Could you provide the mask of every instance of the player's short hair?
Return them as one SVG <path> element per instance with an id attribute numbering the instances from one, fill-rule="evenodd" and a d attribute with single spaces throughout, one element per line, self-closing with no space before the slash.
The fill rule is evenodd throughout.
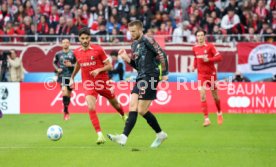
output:
<path id="1" fill-rule="evenodd" d="M 86 27 L 82 28 L 79 30 L 79 36 L 81 36 L 83 34 L 89 35 L 90 37 L 90 29 Z"/>
<path id="2" fill-rule="evenodd" d="M 205 35 L 206 35 L 206 31 L 202 29 L 197 30 L 195 33 L 195 35 L 196 37 L 199 32 L 203 32 L 204 34 Z"/>
<path id="3" fill-rule="evenodd" d="M 69 38 L 62 38 L 62 41 L 67 40 L 70 42 Z"/>
<path id="4" fill-rule="evenodd" d="M 10 52 L 10 53 L 13 52 L 16 54 L 16 50 L 15 49 L 11 49 Z"/>
<path id="5" fill-rule="evenodd" d="M 112 52 L 111 50 L 110 56 L 113 56 L 118 57 L 118 51 L 113 50 Z"/>
<path id="6" fill-rule="evenodd" d="M 136 26 L 142 29 L 143 28 L 143 24 L 140 20 L 136 20 L 134 21 L 130 21 L 132 22 L 128 23 L 128 27 Z"/>

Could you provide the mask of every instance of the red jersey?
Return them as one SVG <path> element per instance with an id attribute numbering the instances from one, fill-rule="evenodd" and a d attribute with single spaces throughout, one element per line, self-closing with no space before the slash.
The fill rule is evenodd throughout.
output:
<path id="1" fill-rule="evenodd" d="M 82 81 L 91 80 L 93 81 L 98 80 L 108 80 L 109 78 L 108 74 L 107 72 L 103 72 L 99 73 L 96 77 L 94 77 L 89 73 L 92 71 L 96 69 L 104 67 L 104 62 L 108 61 L 109 59 L 103 49 L 98 45 L 93 44 L 86 50 L 85 50 L 81 47 L 78 48 L 74 50 L 74 54 L 78 63 L 79 63 L 81 69 Z"/>
<path id="2" fill-rule="evenodd" d="M 198 45 L 193 46 L 193 53 L 195 57 L 194 62 L 194 68 L 197 68 L 198 70 L 198 75 L 216 75 L 216 69 L 214 64 L 222 60 L 222 56 L 221 55 L 216 49 L 213 44 L 209 43 L 205 43 L 205 44 L 201 46 L 197 44 Z M 207 56 L 209 60 L 208 62 L 204 62 L 202 58 L 204 57 Z"/>

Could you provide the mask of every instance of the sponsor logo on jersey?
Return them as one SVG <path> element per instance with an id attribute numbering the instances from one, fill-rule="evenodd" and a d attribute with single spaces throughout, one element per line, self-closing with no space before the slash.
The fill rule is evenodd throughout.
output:
<path id="1" fill-rule="evenodd" d="M 197 58 L 201 58 L 208 57 L 208 55 L 206 54 L 199 54 L 201 55 L 196 55 Z"/>
<path id="2" fill-rule="evenodd" d="M 96 63 L 95 61 L 91 62 L 88 62 L 80 63 L 80 66 L 83 67 L 93 66 L 97 64 Z"/>

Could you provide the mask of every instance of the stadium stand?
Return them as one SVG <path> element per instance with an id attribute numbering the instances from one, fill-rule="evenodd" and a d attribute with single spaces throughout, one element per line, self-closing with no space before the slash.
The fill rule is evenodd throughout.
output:
<path id="1" fill-rule="evenodd" d="M 200 28 L 204 28 L 209 34 L 208 40 L 213 42 L 238 41 L 275 41 L 276 19 L 276 0 L 173 0 L 72 0 L 1 0 L 0 17 L 0 42 L 12 42 L 55 41 L 54 35 L 69 35 L 74 37 L 82 27 L 90 27 L 91 33 L 98 37 L 93 38 L 94 41 L 118 43 L 120 41 L 130 41 L 127 29 L 127 22 L 138 19 L 143 21 L 144 25 L 144 31 L 156 35 L 167 35 L 166 42 L 194 42 L 193 32 Z M 171 37 L 174 34 L 180 34 L 183 39 L 174 41 Z M 41 37 L 34 38 L 30 35 L 40 35 Z M 122 37 L 109 37 L 110 35 L 120 36 Z M 264 35 L 261 38 L 258 34 Z"/>

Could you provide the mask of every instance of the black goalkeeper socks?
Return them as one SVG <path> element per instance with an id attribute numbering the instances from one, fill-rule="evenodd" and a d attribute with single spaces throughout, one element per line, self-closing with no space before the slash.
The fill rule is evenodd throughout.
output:
<path id="1" fill-rule="evenodd" d="M 155 132 L 158 133 L 162 131 L 156 118 L 149 110 L 147 113 L 142 116 L 147 120 L 147 122 L 152 128 L 152 130 L 153 128 Z"/>
<path id="2" fill-rule="evenodd" d="M 125 127 L 123 133 L 124 135 L 128 136 L 135 125 L 137 119 L 138 113 L 139 112 L 134 111 L 130 111 L 129 114 L 128 118 L 125 124 Z"/>
<path id="3" fill-rule="evenodd" d="M 70 97 L 66 96 L 63 96 L 63 100 L 64 110 L 65 113 L 68 113 L 68 107 L 70 103 Z"/>

